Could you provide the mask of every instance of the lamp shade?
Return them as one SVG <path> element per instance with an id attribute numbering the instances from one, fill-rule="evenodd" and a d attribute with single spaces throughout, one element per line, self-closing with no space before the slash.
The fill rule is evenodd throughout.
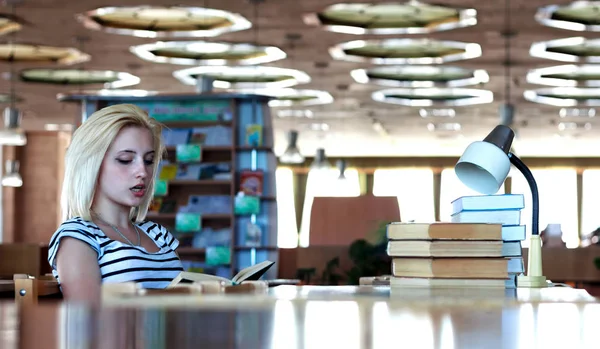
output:
<path id="1" fill-rule="evenodd" d="M 478 141 L 469 145 L 455 166 L 455 172 L 460 181 L 468 187 L 482 194 L 489 195 L 496 193 L 504 182 L 509 172 L 511 166 L 510 161 L 506 153 L 493 144 L 483 141 Z"/>
<path id="2" fill-rule="evenodd" d="M 299 164 L 304 162 L 305 160 L 304 156 L 301 154 L 297 146 L 298 133 L 295 129 L 288 132 L 288 146 L 285 151 L 280 157 L 280 162 L 286 164 Z"/>

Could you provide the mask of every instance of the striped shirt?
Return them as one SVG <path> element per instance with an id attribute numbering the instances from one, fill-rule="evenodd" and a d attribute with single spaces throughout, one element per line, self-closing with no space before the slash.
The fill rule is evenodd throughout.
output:
<path id="1" fill-rule="evenodd" d="M 183 269 L 182 263 L 175 252 L 179 242 L 168 230 L 156 223 L 148 221 L 136 224 L 138 228 L 149 236 L 161 250 L 154 253 L 147 252 L 142 246 L 134 246 L 118 241 L 110 239 L 103 232 L 94 222 L 86 221 L 79 217 L 75 217 L 62 223 L 50 240 L 48 259 L 54 276 L 60 285 L 60 281 L 56 266 L 56 255 L 62 238 L 67 237 L 74 238 L 86 243 L 96 251 L 103 283 L 137 282 L 144 288 L 165 288 Z"/>

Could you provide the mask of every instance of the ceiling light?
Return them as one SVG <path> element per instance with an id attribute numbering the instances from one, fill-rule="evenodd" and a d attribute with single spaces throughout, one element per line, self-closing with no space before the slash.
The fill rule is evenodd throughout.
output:
<path id="1" fill-rule="evenodd" d="M 527 83 L 536 84 L 563 87 L 600 87 L 600 65 L 578 65 L 571 64 L 567 65 L 563 65 L 541 68 L 530 70 L 527 75 Z"/>
<path id="2" fill-rule="evenodd" d="M 322 131 L 324 132 L 329 130 L 330 128 L 330 126 L 326 123 L 311 123 L 310 125 L 309 123 L 309 128 L 313 131 Z"/>
<path id="3" fill-rule="evenodd" d="M 49 123 L 44 125 L 44 130 L 49 131 L 72 131 L 74 127 L 72 124 L 61 124 Z"/>
<path id="4" fill-rule="evenodd" d="M 429 131 L 450 131 L 454 132 L 462 130 L 461 129 L 461 124 L 457 123 L 428 123 L 427 127 Z"/>
<path id="5" fill-rule="evenodd" d="M 576 1 L 565 5 L 550 5 L 539 8 L 535 16 L 536 20 L 543 25 L 563 29 L 577 31 L 592 31 L 596 32 L 600 31 L 600 18 L 598 15 L 600 12 L 600 4 L 596 1 Z"/>
<path id="6" fill-rule="evenodd" d="M 524 98 L 529 101 L 549 105 L 564 107 L 593 107 L 600 106 L 600 88 L 588 88 L 566 87 L 555 87 L 551 88 L 545 88 L 533 90 L 526 90 L 524 93 Z"/>
<path id="7" fill-rule="evenodd" d="M 270 88 L 266 89 L 257 89 L 259 90 L 248 89 L 234 90 L 237 92 L 242 93 L 264 95 L 274 98 L 267 103 L 271 107 L 285 107 L 310 106 L 328 104 L 332 103 L 334 99 L 330 93 L 326 91 L 306 89 L 284 88 L 285 89 Z"/>
<path id="8" fill-rule="evenodd" d="M 4 116 L 4 128 L 0 130 L 0 145 L 11 146 L 23 146 L 27 144 L 27 138 L 24 132 L 21 127 L 22 114 L 20 110 L 12 107 L 8 107 L 4 109 L 3 118 Z"/>
<path id="9" fill-rule="evenodd" d="M 574 63 L 600 63 L 600 57 L 597 52 L 600 50 L 600 39 L 589 39 L 582 37 L 568 37 L 570 38 L 565 38 L 533 43 L 530 49 L 530 55 L 534 57 Z"/>
<path id="10" fill-rule="evenodd" d="M 90 56 L 74 48 L 66 47 L 58 47 L 41 45 L 18 43 L 4 43 L 0 45 L 0 60 L 8 62 L 44 63 L 58 64 L 65 65 L 69 65 L 86 62 L 90 60 Z"/>
<path id="11" fill-rule="evenodd" d="M 404 65 L 400 66 L 381 66 L 364 69 L 351 70 L 351 76 L 356 82 L 366 84 L 374 84 L 391 87 L 407 87 L 416 88 L 439 87 L 461 87 L 486 83 L 489 82 L 489 75 L 485 70 L 477 69 L 470 69 L 461 67 L 443 66 L 425 66 Z"/>
<path id="12" fill-rule="evenodd" d="M 208 42 L 204 41 L 178 41 L 162 42 L 140 45 L 131 47 L 130 51 L 139 57 L 145 60 L 158 63 L 165 63 L 185 65 L 253 65 L 269 63 L 286 58 L 286 53 L 277 47 L 273 46 L 261 46 L 245 43 Z"/>
<path id="13" fill-rule="evenodd" d="M 184 84 L 193 86 L 197 85 L 199 78 L 205 77 L 213 81 L 214 88 L 229 89 L 273 89 L 289 87 L 300 84 L 305 84 L 311 81 L 310 77 L 305 73 L 298 70 L 267 66 L 202 66 L 175 71 L 173 74 L 178 80 Z"/>
<path id="14" fill-rule="evenodd" d="M 6 14 L 0 14 L 0 35 L 4 35 L 18 31 L 23 27 L 24 21 L 23 19 L 18 17 Z"/>
<path id="15" fill-rule="evenodd" d="M 454 88 L 431 88 L 411 89 L 400 88 L 396 89 L 390 89 L 373 92 L 372 96 L 373 100 L 380 102 L 415 107 L 421 107 L 442 106 L 447 107 L 466 106 L 480 104 L 484 104 L 493 102 L 493 92 L 488 90 L 476 89 Z"/>
<path id="16" fill-rule="evenodd" d="M 23 70 L 19 73 L 21 80 L 28 82 L 33 82 L 54 84 L 67 85 L 103 84 L 104 88 L 120 88 L 139 84 L 140 78 L 129 73 L 105 70 L 60 69 L 37 68 Z"/>
<path id="17" fill-rule="evenodd" d="M 480 44 L 474 43 L 468 43 L 453 41 L 443 41 L 431 39 L 385 39 L 381 40 L 359 40 L 347 42 L 334 46 L 329 49 L 330 54 L 334 59 L 353 62 L 379 64 L 439 64 L 449 62 L 476 58 L 481 56 L 482 52 Z"/>
<path id="18" fill-rule="evenodd" d="M 561 108 L 559 112 L 559 116 L 562 118 L 575 117 L 581 117 L 592 118 L 596 116 L 596 109 L 592 108 Z"/>
<path id="19" fill-rule="evenodd" d="M 305 158 L 300 152 L 297 145 L 298 136 L 298 132 L 295 130 L 291 130 L 288 134 L 288 146 L 283 154 L 279 158 L 280 162 L 286 164 L 299 164 L 304 162 Z"/>
<path id="20" fill-rule="evenodd" d="M 2 186 L 11 187 L 20 187 L 24 184 L 21 176 L 19 173 L 19 161 L 13 160 L 7 160 L 5 163 L 5 172 L 2 178 L 1 182 Z"/>
<path id="21" fill-rule="evenodd" d="M 159 6 L 138 6 L 134 7 L 103 7 L 77 15 L 76 17 L 87 29 L 99 30 L 109 33 L 151 38 L 164 37 L 214 37 L 222 34 L 249 29 L 252 25 L 247 19 L 238 14 L 222 10 L 197 7 Z"/>
<path id="22" fill-rule="evenodd" d="M 57 99 L 64 102 L 71 101 L 79 101 L 81 96 L 94 97 L 92 96 L 101 97 L 140 97 L 153 96 L 158 94 L 159 92 L 155 91 L 151 91 L 139 89 L 103 89 L 99 90 L 88 90 L 66 93 L 61 93 L 57 94 Z"/>
<path id="23" fill-rule="evenodd" d="M 316 152 L 316 155 L 310 169 L 313 170 L 329 170 L 331 167 L 331 165 L 327 159 L 324 148 L 318 148 Z"/>
<path id="24" fill-rule="evenodd" d="M 419 110 L 419 115 L 423 118 L 438 117 L 442 117 L 452 118 L 456 116 L 456 114 L 455 110 L 451 108 L 433 109 L 423 109 L 423 108 Z"/>
<path id="25" fill-rule="evenodd" d="M 584 129 L 585 130 L 591 130 L 593 125 L 589 122 L 582 123 L 574 122 L 560 122 L 558 125 L 558 129 L 561 131 L 572 131 Z"/>
<path id="26" fill-rule="evenodd" d="M 276 115 L 280 118 L 313 118 L 314 114 L 313 111 L 307 109 L 303 110 L 287 109 L 283 109 L 285 110 L 278 110 Z"/>
<path id="27" fill-rule="evenodd" d="M 342 3 L 334 4 L 317 13 L 308 14 L 304 16 L 304 22 L 309 25 L 320 26 L 327 30 L 340 33 L 361 35 L 366 34 L 423 34 L 471 26 L 477 23 L 477 13 L 475 9 L 460 9 L 439 5 L 431 5 L 412 0 L 405 3 Z"/>

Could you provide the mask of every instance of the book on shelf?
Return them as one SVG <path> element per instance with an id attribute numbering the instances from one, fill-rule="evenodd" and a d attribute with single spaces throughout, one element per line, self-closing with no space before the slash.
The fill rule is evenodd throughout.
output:
<path id="1" fill-rule="evenodd" d="M 179 273 L 177 277 L 172 280 L 171 284 L 167 287 L 173 287 L 180 284 L 186 284 L 205 281 L 221 281 L 228 285 L 236 285 L 246 281 L 255 281 L 260 279 L 275 263 L 271 261 L 267 260 L 243 269 L 231 279 L 224 278 L 219 276 L 201 273 L 186 272 L 184 271 Z"/>

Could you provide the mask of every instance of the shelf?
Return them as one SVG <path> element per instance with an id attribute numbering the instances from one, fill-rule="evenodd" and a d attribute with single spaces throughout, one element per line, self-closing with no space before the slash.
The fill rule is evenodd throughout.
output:
<path id="1" fill-rule="evenodd" d="M 185 247 L 180 247 L 176 249 L 176 252 L 180 255 L 205 255 L 206 251 L 206 249 L 205 248 Z"/>
<path id="2" fill-rule="evenodd" d="M 202 146 L 202 152 L 232 152 L 233 148 L 232 146 Z M 236 146 L 235 149 L 237 151 L 250 151 L 254 150 L 261 151 L 271 151 L 274 149 L 269 146 L 260 146 L 256 147 L 246 146 Z M 166 151 L 176 151 L 177 146 L 166 146 Z"/>
<path id="3" fill-rule="evenodd" d="M 162 121 L 161 123 L 168 128 L 195 128 L 200 127 L 221 126 L 231 126 L 233 121 L 204 121 L 200 120 L 196 121 L 186 120 L 184 121 Z"/>
<path id="4" fill-rule="evenodd" d="M 169 186 L 173 185 L 182 186 L 215 186 L 213 185 L 227 186 L 231 185 L 232 181 L 230 180 L 214 180 L 210 179 L 202 180 L 181 180 L 176 179 L 168 181 Z"/>
<path id="5" fill-rule="evenodd" d="M 202 152 L 230 152 L 233 150 L 232 146 L 205 146 L 207 147 L 202 146 Z M 177 146 L 167 146 L 166 149 L 168 151 L 176 151 Z"/>
<path id="6" fill-rule="evenodd" d="M 255 250 L 272 251 L 277 251 L 279 248 L 275 246 L 255 246 L 257 247 L 249 246 L 235 246 L 234 249 L 240 251 L 250 250 L 255 249 Z"/>
<path id="7" fill-rule="evenodd" d="M 234 215 L 228 214 L 201 214 L 202 221 L 203 220 L 231 220 L 233 216 Z M 158 219 L 175 219 L 177 214 L 178 213 L 150 213 L 150 211 L 147 215 L 147 218 Z"/>

